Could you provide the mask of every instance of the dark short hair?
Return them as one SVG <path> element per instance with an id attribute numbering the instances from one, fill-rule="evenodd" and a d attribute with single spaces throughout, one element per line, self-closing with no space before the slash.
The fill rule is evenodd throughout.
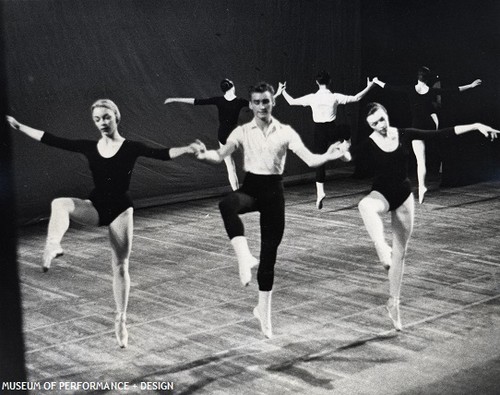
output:
<path id="1" fill-rule="evenodd" d="M 387 115 L 388 113 L 386 109 L 382 104 L 376 102 L 372 102 L 367 104 L 367 113 L 366 118 L 373 114 L 374 113 L 379 110 L 383 110 Z"/>
<path id="2" fill-rule="evenodd" d="M 331 78 L 328 72 L 324 71 L 320 71 L 316 76 L 315 79 L 318 83 L 322 85 L 326 85 L 330 84 L 331 80 Z"/>
<path id="3" fill-rule="evenodd" d="M 417 72 L 417 79 L 427 84 L 430 83 L 431 78 L 432 78 L 430 69 L 428 67 L 424 66 L 423 66 L 419 68 Z"/>
<path id="4" fill-rule="evenodd" d="M 250 86 L 248 90 L 250 98 L 253 93 L 263 93 L 267 91 L 271 93 L 273 97 L 275 93 L 273 86 L 267 83 L 268 82 L 261 81 L 263 82 L 259 82 L 253 86 Z"/>
<path id="5" fill-rule="evenodd" d="M 230 80 L 226 78 L 227 79 L 223 79 L 220 84 L 220 87 L 223 93 L 224 93 L 231 89 L 234 85 L 234 83 Z"/>

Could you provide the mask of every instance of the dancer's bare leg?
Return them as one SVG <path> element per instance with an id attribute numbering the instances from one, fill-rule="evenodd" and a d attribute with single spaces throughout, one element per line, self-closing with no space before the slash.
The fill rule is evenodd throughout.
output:
<path id="1" fill-rule="evenodd" d="M 415 156 L 417 164 L 418 191 L 418 198 L 420 205 L 424 200 L 424 196 L 427 191 L 425 180 L 426 176 L 426 166 L 425 143 L 421 140 L 412 140 L 412 146 Z"/>
<path id="2" fill-rule="evenodd" d="M 118 344 L 123 348 L 128 346 L 128 334 L 125 323 L 130 289 L 129 260 L 132 246 L 133 230 L 133 208 L 130 207 L 116 218 L 109 226 L 109 233 L 112 250 L 113 288 L 115 302 L 117 311 L 115 321 L 115 332 Z"/>
<path id="3" fill-rule="evenodd" d="M 99 222 L 99 217 L 97 212 L 90 200 L 85 200 L 74 198 L 57 198 L 52 201 L 51 208 L 51 213 L 49 221 L 46 245 L 43 256 L 43 272 L 49 271 L 52 259 L 63 254 L 61 246 L 61 241 L 69 226 L 71 220 L 84 225 L 88 225 L 97 226 Z"/>
<path id="4" fill-rule="evenodd" d="M 370 194 L 363 198 L 358 204 L 358 208 L 368 233 L 374 244 L 380 261 L 386 270 L 388 270 L 391 264 L 391 248 L 385 240 L 383 223 L 381 215 L 389 211 L 389 204 L 383 195 L 376 191 L 371 191 Z"/>
<path id="5" fill-rule="evenodd" d="M 227 169 L 228 177 L 231 187 L 234 191 L 238 190 L 239 188 L 239 183 L 237 175 L 236 166 L 233 158 L 232 155 L 231 155 L 224 157 L 224 161 Z M 219 142 L 220 147 L 224 146 L 223 145 L 223 144 Z"/>
<path id="6" fill-rule="evenodd" d="M 404 261 L 408 243 L 412 232 L 414 219 L 414 198 L 411 194 L 404 203 L 397 209 L 392 212 L 392 230 L 393 234 L 392 255 L 392 264 L 389 272 L 390 294 L 390 298 L 387 305 L 388 312 L 396 330 L 401 330 L 402 328 L 399 311 L 399 304 L 404 268 Z"/>

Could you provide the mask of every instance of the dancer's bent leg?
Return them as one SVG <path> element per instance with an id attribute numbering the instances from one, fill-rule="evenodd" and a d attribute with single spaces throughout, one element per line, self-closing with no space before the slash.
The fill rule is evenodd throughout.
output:
<path id="1" fill-rule="evenodd" d="M 112 251 L 113 289 L 116 307 L 115 328 L 115 332 L 118 343 L 122 348 L 127 347 L 128 343 L 128 334 L 125 323 L 130 289 L 129 260 L 132 246 L 133 230 L 133 208 L 130 207 L 118 216 L 109 226 L 109 234 Z"/>
<path id="2" fill-rule="evenodd" d="M 52 259 L 63 254 L 61 246 L 61 240 L 68 229 L 70 224 L 70 219 L 81 224 L 97 226 L 99 222 L 99 216 L 94 206 L 89 200 L 85 200 L 74 198 L 57 198 L 52 201 L 51 208 L 51 213 L 49 221 L 46 244 L 43 256 L 43 272 L 49 271 Z"/>
<path id="3" fill-rule="evenodd" d="M 387 243 L 385 239 L 383 223 L 381 215 L 389 211 L 389 204 L 383 195 L 376 191 L 371 191 L 370 194 L 363 198 L 358 204 L 358 208 L 367 231 L 374 244 L 380 261 L 387 271 L 391 265 L 391 248 Z"/>
<path id="4" fill-rule="evenodd" d="M 250 252 L 247 241 L 244 235 L 244 226 L 239 216 L 241 214 L 255 210 L 255 199 L 247 194 L 239 192 L 233 192 L 228 195 L 219 203 L 219 207 L 226 230 L 236 254 L 238 262 L 240 281 L 244 286 L 248 285 L 251 280 L 251 268 L 255 266 L 258 262 L 256 258 Z"/>

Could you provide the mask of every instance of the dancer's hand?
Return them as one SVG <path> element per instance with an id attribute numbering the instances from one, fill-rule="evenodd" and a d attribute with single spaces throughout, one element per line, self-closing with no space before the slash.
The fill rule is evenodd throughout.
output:
<path id="1" fill-rule="evenodd" d="M 173 103 L 174 102 L 173 98 L 168 98 L 164 101 L 164 105 L 165 104 Z"/>
<path id="2" fill-rule="evenodd" d="M 497 137 L 500 132 L 500 131 L 492 128 L 490 126 L 479 123 L 476 124 L 476 129 L 486 137 L 489 137 L 492 141 Z"/>
<path id="3" fill-rule="evenodd" d="M 20 124 L 14 117 L 7 115 L 6 118 L 7 122 L 10 124 L 11 128 L 15 129 L 16 130 L 20 130 Z"/>
<path id="4" fill-rule="evenodd" d="M 473 81 L 469 86 L 472 88 L 474 88 L 482 84 L 482 80 L 481 79 L 477 79 Z"/>
<path id="5" fill-rule="evenodd" d="M 201 140 L 197 139 L 193 144 L 196 146 L 195 151 L 196 149 L 195 155 L 197 159 L 202 160 L 206 159 L 206 147 L 204 143 Z"/>
<path id="6" fill-rule="evenodd" d="M 382 86 L 383 83 L 377 78 L 379 77 L 374 77 L 372 80 L 372 82 L 380 86 Z"/>
<path id="7" fill-rule="evenodd" d="M 377 77 L 373 78 L 370 82 L 370 78 L 368 76 L 367 79 L 367 87 L 371 87 L 370 88 L 375 84 L 375 78 Z"/>
<path id="8" fill-rule="evenodd" d="M 284 83 L 280 82 L 278 83 L 278 87 L 277 94 L 281 94 L 282 92 L 282 91 L 286 90 L 286 80 Z"/>

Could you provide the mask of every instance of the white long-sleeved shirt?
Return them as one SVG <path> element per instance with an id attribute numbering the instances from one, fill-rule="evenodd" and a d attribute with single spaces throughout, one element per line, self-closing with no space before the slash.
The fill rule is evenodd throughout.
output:
<path id="1" fill-rule="evenodd" d="M 288 125 L 283 124 L 273 117 L 269 126 L 265 134 L 257 125 L 255 120 L 237 127 L 228 137 L 227 142 L 236 144 L 236 148 L 243 148 L 244 166 L 245 171 L 260 175 L 264 175 L 283 174 L 288 148 L 302 158 L 304 150 L 308 151 L 297 132 Z"/>
<path id="2" fill-rule="evenodd" d="M 355 96 L 333 93 L 328 88 L 321 88 L 315 93 L 306 95 L 302 97 L 294 99 L 288 102 L 292 105 L 310 106 L 312 110 L 313 121 L 316 123 L 325 123 L 335 121 L 337 113 L 337 108 L 339 104 L 345 104 L 355 102 L 357 101 Z"/>

